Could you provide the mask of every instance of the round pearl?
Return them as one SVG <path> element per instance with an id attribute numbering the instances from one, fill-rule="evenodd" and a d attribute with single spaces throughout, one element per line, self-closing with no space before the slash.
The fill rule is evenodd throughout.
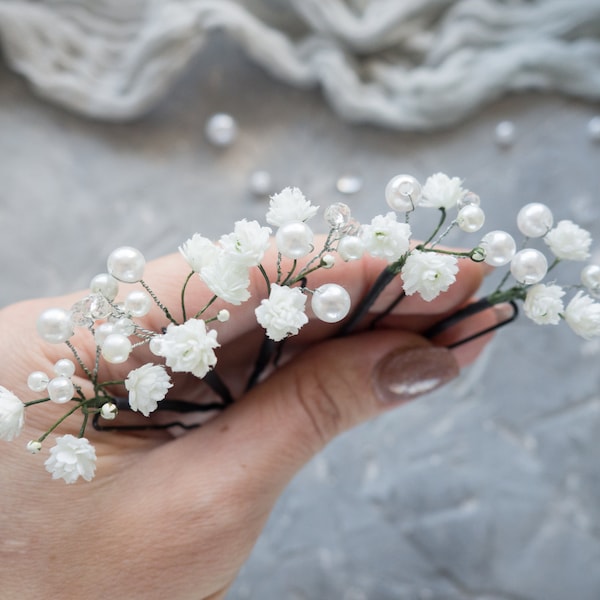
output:
<path id="1" fill-rule="evenodd" d="M 418 203 L 421 195 L 421 185 L 415 178 L 409 175 L 402 174 L 394 177 L 389 181 L 385 189 L 385 198 L 388 205 L 394 210 L 401 212 L 408 212 L 414 210 Z"/>
<path id="2" fill-rule="evenodd" d="M 107 336 L 111 334 L 115 333 L 115 328 L 113 323 L 108 322 L 102 323 L 95 329 L 94 336 L 95 342 L 98 346 L 102 346 Z"/>
<path id="3" fill-rule="evenodd" d="M 313 311 L 316 317 L 325 322 L 330 323 L 334 323 L 339 321 L 346 317 L 351 307 L 351 302 L 350 295 L 341 285 L 331 283 L 323 285 L 316 289 L 312 296 L 311 305 Z"/>
<path id="4" fill-rule="evenodd" d="M 347 262 L 360 259 L 363 256 L 365 249 L 363 241 L 357 236 L 346 236 L 339 241 L 337 250 L 343 260 Z"/>
<path id="5" fill-rule="evenodd" d="M 344 203 L 339 202 L 331 205 L 324 211 L 324 218 L 330 228 L 336 230 L 344 228 L 349 222 L 351 218 L 351 210 L 349 206 Z"/>
<path id="6" fill-rule="evenodd" d="M 313 231 L 303 222 L 291 222 L 283 225 L 279 228 L 276 234 L 276 243 L 279 251 L 283 256 L 293 259 L 299 259 L 309 254 L 313 248 Z"/>
<path id="7" fill-rule="evenodd" d="M 157 356 L 161 356 L 162 345 L 162 336 L 155 336 L 150 340 L 149 345 L 149 349 L 151 353 Z"/>
<path id="8" fill-rule="evenodd" d="M 208 118 L 205 124 L 204 132 L 207 139 L 212 145 L 219 147 L 225 147 L 231 145 L 237 137 L 238 127 L 236 120 L 230 114 L 222 113 L 217 113 Z"/>
<path id="9" fill-rule="evenodd" d="M 593 292 L 600 292 L 600 265 L 592 264 L 583 268 L 581 272 L 581 281 L 585 287 L 589 290 Z"/>
<path id="10" fill-rule="evenodd" d="M 92 293 L 102 294 L 106 299 L 110 301 L 114 300 L 118 293 L 119 289 L 118 281 L 108 273 L 102 273 L 95 276 L 90 283 L 90 289 Z"/>
<path id="11" fill-rule="evenodd" d="M 510 269 L 513 276 L 518 282 L 529 285 L 539 283 L 546 275 L 548 268 L 547 260 L 541 252 L 535 249 L 525 249 L 516 253 L 511 262 Z"/>
<path id="12" fill-rule="evenodd" d="M 27 443 L 26 447 L 27 451 L 31 453 L 32 454 L 36 454 L 40 452 L 42 448 L 42 444 L 38 441 L 36 440 L 32 440 Z"/>
<path id="13" fill-rule="evenodd" d="M 339 177 L 336 182 L 336 189 L 341 193 L 346 195 L 350 195 L 358 193 L 362 189 L 363 183 L 363 179 L 358 175 L 348 173 Z"/>
<path id="14" fill-rule="evenodd" d="M 40 316 L 37 321 L 37 330 L 40 336 L 46 341 L 50 343 L 61 343 L 66 341 L 73 335 L 73 327 L 69 312 L 63 309 L 55 308 L 45 310 Z"/>
<path id="15" fill-rule="evenodd" d="M 126 336 L 134 335 L 135 329 L 135 324 L 130 318 L 126 317 L 121 317 L 113 322 L 114 329 L 114 333 L 119 334 Z"/>
<path id="16" fill-rule="evenodd" d="M 127 283 L 134 283 L 142 280 L 145 265 L 145 261 L 144 257 L 140 251 L 131 247 L 126 246 L 115 249 L 109 256 L 107 262 L 108 271 L 111 276 L 120 281 Z"/>
<path id="17" fill-rule="evenodd" d="M 517 216 L 517 225 L 521 233 L 526 236 L 532 238 L 542 237 L 552 228 L 553 222 L 553 215 L 550 209 L 545 205 L 541 203 L 529 203 L 521 208 Z"/>
<path id="18" fill-rule="evenodd" d="M 75 371 L 75 365 L 73 361 L 67 358 L 65 358 L 57 361 L 54 366 L 54 373 L 58 376 L 62 376 L 70 378 L 74 375 Z"/>
<path id="19" fill-rule="evenodd" d="M 68 403 L 73 397 L 74 393 L 74 386 L 70 378 L 62 376 L 59 376 L 52 379 L 48 384 L 48 395 L 51 401 L 60 404 Z"/>
<path id="20" fill-rule="evenodd" d="M 500 146 L 505 148 L 510 146 L 514 143 L 516 135 L 516 129 L 514 123 L 511 121 L 506 120 L 498 123 L 495 130 L 495 135 L 496 143 Z"/>
<path id="21" fill-rule="evenodd" d="M 43 392 L 47 387 L 49 382 L 49 378 L 47 374 L 41 371 L 33 371 L 28 377 L 27 381 L 27 385 L 29 389 L 35 392 Z"/>
<path id="22" fill-rule="evenodd" d="M 249 190 L 254 196 L 259 197 L 267 196 L 273 192 L 273 183 L 271 174 L 267 171 L 263 170 L 258 170 L 251 173 L 248 182 L 248 186 Z"/>
<path id="23" fill-rule="evenodd" d="M 600 142 L 600 116 L 596 116 L 591 118 L 588 124 L 587 131 L 588 129 L 588 135 L 591 141 L 596 142 Z"/>
<path id="24" fill-rule="evenodd" d="M 471 191 L 467 191 L 462 197 L 457 200 L 457 207 L 459 210 L 464 207 L 473 205 L 480 206 L 480 197 L 475 193 Z"/>
<path id="25" fill-rule="evenodd" d="M 129 293 L 125 300 L 125 309 L 132 317 L 142 317 L 149 313 L 152 303 L 152 299 L 147 293 L 141 290 L 136 290 Z"/>
<path id="26" fill-rule="evenodd" d="M 230 318 L 230 312 L 226 309 L 221 309 L 217 314 L 217 320 L 220 322 L 227 322 Z M 153 340 L 151 341 L 154 341 L 154 337 Z"/>
<path id="27" fill-rule="evenodd" d="M 497 230 L 487 233 L 481 240 L 480 245 L 485 251 L 485 262 L 493 266 L 502 266 L 510 262 L 516 251 L 516 245 L 515 241 L 511 235 L 503 231 Z"/>
<path id="28" fill-rule="evenodd" d="M 108 363 L 119 364 L 124 362 L 128 359 L 132 349 L 131 341 L 125 336 L 117 333 L 112 334 L 107 336 L 103 343 L 101 351 L 102 355 Z"/>
<path id="29" fill-rule="evenodd" d="M 462 207 L 459 211 L 456 220 L 460 229 L 463 231 L 471 233 L 480 230 L 485 221 L 485 213 L 478 205 L 473 204 Z"/>
<path id="30" fill-rule="evenodd" d="M 112 402 L 107 402 L 102 405 L 100 412 L 101 416 L 106 420 L 114 420 L 118 413 L 118 407 Z"/>

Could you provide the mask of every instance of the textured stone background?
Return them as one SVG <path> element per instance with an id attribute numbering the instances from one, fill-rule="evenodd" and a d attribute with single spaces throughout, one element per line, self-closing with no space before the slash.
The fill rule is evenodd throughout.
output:
<path id="1" fill-rule="evenodd" d="M 263 218 L 266 203 L 249 195 L 246 182 L 253 169 L 268 169 L 279 187 L 298 184 L 317 205 L 345 199 L 363 220 L 385 210 L 381 193 L 390 176 L 406 171 L 422 179 L 438 170 L 459 176 L 482 197 L 490 227 L 515 231 L 514 218 L 521 204 L 541 200 L 553 208 L 557 217 L 574 219 L 600 239 L 600 144 L 589 141 L 585 126 L 600 108 L 552 96 L 526 95 L 505 99 L 457 128 L 435 134 L 409 135 L 343 123 L 330 112 L 318 92 L 295 91 L 271 80 L 222 39 L 216 38 L 156 111 L 135 123 L 114 125 L 87 121 L 39 101 L 20 78 L 0 65 L 0 250 L 2 265 L 1 306 L 33 295 L 52 295 L 87 285 L 91 276 L 104 269 L 105 256 L 118 245 L 131 243 L 153 257 L 169 252 L 196 230 L 213 237 L 228 231 L 236 218 Z M 564 327 L 540 328 L 522 319 L 498 336 L 479 362 L 448 388 L 342 436 L 304 469 L 282 497 L 252 557 L 229 596 L 230 600 L 466 600 L 597 600 L 600 596 L 600 369 L 600 343 L 580 341 Z M 202 134 L 205 118 L 217 111 L 229 111 L 239 120 L 240 136 L 234 145 L 222 151 L 207 144 Z M 335 179 L 346 171 L 364 176 L 364 189 L 354 196 L 342 197 L 335 189 Z M 494 143 L 494 125 L 505 118 L 515 121 L 518 135 L 513 146 L 504 150 Z"/>

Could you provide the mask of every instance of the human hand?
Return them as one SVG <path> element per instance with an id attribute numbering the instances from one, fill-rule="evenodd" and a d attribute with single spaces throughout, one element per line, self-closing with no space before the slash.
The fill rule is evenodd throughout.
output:
<path id="1" fill-rule="evenodd" d="M 415 297 L 406 298 L 376 331 L 363 331 L 344 338 L 331 338 L 337 326 L 313 321 L 286 344 L 285 364 L 246 394 L 242 391 L 263 333 L 256 325 L 252 301 L 233 309 L 231 321 L 218 325 L 220 344 L 218 371 L 232 387 L 237 403 L 200 428 L 173 438 L 167 431 L 109 433 L 90 431 L 85 434 L 97 449 L 98 463 L 95 480 L 68 486 L 50 479 L 41 464 L 44 455 L 30 456 L 22 448 L 27 440 L 38 438 L 63 411 L 49 402 L 27 412 L 26 425 L 18 441 L 2 445 L 0 479 L 2 493 L 0 517 L 0 597 L 5 599 L 64 598 L 189 599 L 222 599 L 250 552 L 278 496 L 297 470 L 337 434 L 448 381 L 481 350 L 483 339 L 452 351 L 433 346 L 418 334 L 468 301 L 482 282 L 483 266 L 463 260 L 456 284 L 430 304 Z M 65 346 L 46 345 L 35 333 L 35 318 L 48 306 L 70 306 L 80 295 L 19 303 L 0 311 L 0 357 L 0 383 L 25 401 L 33 398 L 25 383 L 31 370 L 51 371 L 56 360 L 67 356 Z M 311 274 L 311 287 L 333 279 L 347 288 L 355 302 L 364 294 L 384 265 L 378 260 L 368 258 Z M 174 306 L 187 267 L 177 255 L 148 264 L 145 278 L 165 304 Z M 210 390 L 196 377 L 177 377 L 169 396 L 198 403 L 211 396 Z M 495 316 L 481 313 L 440 342 L 447 343 L 493 324 Z M 140 364 L 107 365 L 103 377 L 121 380 L 128 370 L 150 360 L 143 350 L 136 357 Z M 94 347 L 90 336 L 82 332 L 72 340 L 85 362 L 93 359 Z M 198 279 L 188 291 L 197 307 L 205 305 L 210 296 Z M 379 311 L 402 288 L 398 277 L 372 310 Z M 158 330 L 165 325 L 164 313 L 155 309 L 146 319 L 147 328 Z M 72 418 L 62 425 L 59 433 L 78 433 L 79 422 Z M 257 277 L 252 286 L 253 300 L 265 294 L 264 281 Z M 90 384 L 78 373 L 77 382 L 85 391 Z"/>

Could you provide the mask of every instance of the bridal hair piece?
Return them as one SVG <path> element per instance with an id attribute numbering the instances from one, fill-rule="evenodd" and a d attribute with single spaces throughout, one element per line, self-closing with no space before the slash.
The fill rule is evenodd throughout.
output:
<path id="1" fill-rule="evenodd" d="M 424 334 L 432 340 L 461 320 L 498 304 L 509 304 L 508 322 L 517 317 L 517 303 L 522 303 L 523 313 L 537 325 L 552 326 L 564 321 L 576 334 L 588 340 L 600 335 L 600 264 L 586 264 L 575 282 L 565 285 L 555 282 L 554 271 L 560 263 L 588 261 L 592 240 L 590 233 L 567 219 L 556 222 L 550 209 L 542 203 L 527 203 L 516 216 L 519 244 L 510 232 L 490 229 L 481 234 L 486 219 L 478 195 L 464 188 L 461 179 L 437 172 L 422 184 L 411 175 L 399 174 L 385 187 L 386 210 L 363 224 L 353 218 L 349 205 L 337 202 L 323 209 L 328 235 L 317 239 L 310 224 L 320 210 L 297 188 L 286 188 L 271 197 L 264 224 L 242 219 L 216 243 L 197 233 L 180 245 L 181 261 L 189 270 L 176 289 L 177 305 L 167 305 L 144 280 L 145 258 L 138 249 L 126 246 L 117 248 L 107 257 L 107 271 L 92 278 L 89 291 L 71 306 L 50 307 L 37 317 L 37 333 L 49 344 L 64 345 L 66 355 L 56 362 L 51 373 L 35 371 L 28 375 L 27 385 L 35 399 L 20 398 L 0 384 L 0 439 L 11 442 L 23 431 L 25 410 L 46 402 L 65 406 L 65 411 L 40 437 L 25 444 L 32 455 L 40 452 L 51 434 L 58 432 L 66 419 L 80 418 L 79 435 L 67 434 L 57 437 L 44 464 L 53 477 L 71 483 L 94 478 L 97 453 L 85 434 L 89 424 L 101 431 L 198 426 L 183 419 L 131 425 L 131 418 L 121 423 L 122 414 L 135 412 L 147 417 L 160 410 L 182 414 L 225 410 L 236 399 L 219 372 L 219 328 L 236 316 L 236 307 L 251 302 L 257 324 L 265 332 L 245 388 L 250 389 L 277 366 L 287 340 L 300 333 L 311 318 L 331 324 L 332 337 L 385 325 L 384 319 L 406 296 L 417 295 L 429 303 L 455 284 L 459 261 L 470 260 L 507 270 L 494 291 L 438 323 Z M 318 270 L 335 270 L 338 262 L 360 260 L 366 254 L 381 260 L 382 271 L 370 290 L 353 307 L 350 294 L 337 282 L 311 286 L 311 275 Z M 175 373 L 187 373 L 205 382 L 214 393 L 215 402 L 195 404 L 178 400 Z M 138 352 L 153 359 L 129 371 L 125 379 L 105 380 L 106 365 L 124 365 Z M 370 310 L 387 285 L 401 277 L 402 291 L 375 316 Z M 428 235 L 414 236 L 410 219 L 416 211 L 430 211 L 435 223 Z M 456 229 L 474 235 L 474 244 L 462 252 L 442 245 Z M 154 306 L 161 310 L 162 322 L 156 330 L 149 327 L 146 317 Z M 189 283 L 199 281 L 208 299 L 200 308 Z M 251 275 L 258 275 L 260 297 L 251 296 Z M 270 249 L 277 257 L 274 270 L 262 261 Z M 77 348 L 84 335 L 95 351 L 89 354 Z M 452 344 L 465 343 L 489 329 Z"/>

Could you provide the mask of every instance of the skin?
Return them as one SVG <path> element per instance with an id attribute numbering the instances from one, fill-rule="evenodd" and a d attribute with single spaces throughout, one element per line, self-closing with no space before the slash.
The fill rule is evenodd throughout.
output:
<path id="1" fill-rule="evenodd" d="M 201 427 L 176 437 L 164 432 L 132 433 L 85 432 L 97 451 L 98 460 L 95 480 L 71 485 L 52 480 L 42 465 L 53 442 L 51 435 L 40 455 L 29 455 L 23 448 L 28 440 L 38 438 L 65 408 L 49 403 L 27 409 L 25 430 L 14 443 L 0 442 L 0 599 L 63 598 L 103 598 L 200 600 L 223 598 L 249 554 L 277 498 L 298 470 L 338 434 L 393 407 L 381 403 L 373 389 L 372 370 L 383 357 L 394 351 L 430 345 L 418 333 L 468 302 L 481 283 L 485 267 L 461 260 L 458 282 L 430 304 L 414 296 L 405 299 L 377 331 L 362 331 L 341 339 L 330 339 L 337 326 L 313 321 L 288 343 L 284 365 L 248 393 L 242 393 L 242 382 L 250 369 L 262 335 L 252 314 L 258 299 L 265 296 L 265 281 L 257 274 L 252 283 L 252 300 L 231 310 L 231 321 L 213 324 L 219 331 L 218 371 L 232 387 L 237 403 Z M 0 383 L 26 402 L 40 397 L 26 388 L 27 375 L 36 369 L 51 373 L 54 361 L 70 355 L 66 346 L 43 343 L 35 331 L 35 317 L 49 306 L 69 307 L 85 293 L 23 302 L 0 310 Z M 383 262 L 367 258 L 311 274 L 308 287 L 314 288 L 328 280 L 345 285 L 356 303 L 381 271 Z M 180 256 L 169 256 L 147 265 L 144 279 L 168 307 L 178 307 L 181 284 L 190 270 Z M 195 377 L 179 375 L 169 396 L 197 402 L 214 400 L 206 386 Z M 495 315 L 488 313 L 473 318 L 438 343 L 445 344 L 495 323 Z M 125 366 L 110 364 L 102 375 L 111 379 L 123 379 L 131 368 L 157 359 L 143 350 Z M 187 294 L 189 316 L 203 306 L 211 296 L 195 276 Z M 481 339 L 452 351 L 460 367 L 475 359 L 487 340 Z M 84 361 L 91 363 L 94 350 L 90 335 L 82 331 L 72 338 Z M 146 318 L 146 325 L 157 331 L 167 323 L 158 308 Z M 76 416 L 62 424 L 57 434 L 78 434 L 81 418 Z M 373 309 L 375 313 L 401 290 L 399 278 Z M 77 373 L 75 381 L 89 392 L 89 383 Z M 274 256 L 268 256 L 263 264 L 274 265 Z"/>

